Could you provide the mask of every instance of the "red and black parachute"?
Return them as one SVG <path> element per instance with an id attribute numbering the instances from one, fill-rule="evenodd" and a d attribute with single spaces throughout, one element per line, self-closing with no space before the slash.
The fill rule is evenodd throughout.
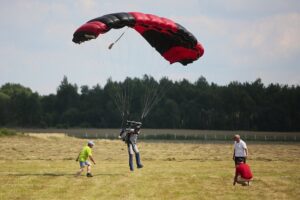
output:
<path id="1" fill-rule="evenodd" d="M 115 13 L 102 16 L 89 21 L 77 29 L 73 35 L 73 42 L 77 43 L 81 43 L 88 40 L 97 38 L 99 34 L 107 33 L 111 29 L 117 29 L 122 28 L 125 26 L 131 27 L 141 34 L 150 44 L 153 47 L 167 60 L 172 64 L 173 63 L 178 62 L 184 65 L 191 63 L 203 55 L 204 51 L 203 47 L 192 34 L 182 26 L 169 19 L 153 15 L 136 12 L 131 12 L 127 13 L 124 12 L 120 13 Z"/>

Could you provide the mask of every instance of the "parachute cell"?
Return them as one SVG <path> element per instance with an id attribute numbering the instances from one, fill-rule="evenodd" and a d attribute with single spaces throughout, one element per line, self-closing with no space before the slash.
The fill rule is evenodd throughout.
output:
<path id="1" fill-rule="evenodd" d="M 73 42 L 78 43 L 79 44 L 88 40 L 97 38 L 99 34 L 103 34 L 107 32 L 111 29 L 118 29 L 127 26 L 134 29 L 144 37 L 152 47 L 153 47 L 167 60 L 172 64 L 173 63 L 178 62 L 184 65 L 191 63 L 201 57 L 204 52 L 204 48 L 191 33 L 182 26 L 169 19 L 150 14 L 146 14 L 137 12 L 131 12 L 127 13 L 115 13 L 102 16 L 89 21 L 77 29 L 73 35 Z"/>

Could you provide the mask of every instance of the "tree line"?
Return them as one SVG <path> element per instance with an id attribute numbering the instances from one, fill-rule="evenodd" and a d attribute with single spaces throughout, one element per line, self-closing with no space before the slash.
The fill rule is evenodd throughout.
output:
<path id="1" fill-rule="evenodd" d="M 164 78 L 158 81 L 146 75 L 141 78 L 128 78 L 120 83 L 109 79 L 103 87 L 96 85 L 91 88 L 85 85 L 79 87 L 75 84 L 70 83 L 65 76 L 57 88 L 56 94 L 41 95 L 19 84 L 7 83 L 1 86 L 0 91 L 0 127 L 17 127 L 46 128 L 50 127 L 61 128 L 79 127 L 90 128 L 120 128 L 123 115 L 127 119 L 140 120 L 140 116 L 145 104 L 149 99 L 144 100 L 147 93 L 149 97 L 157 96 L 157 101 L 143 122 L 143 127 L 154 128 L 189 129 L 224 130 L 282 131 L 300 131 L 300 87 L 276 84 L 263 85 L 261 78 L 249 83 L 232 82 L 225 86 L 221 86 L 214 83 L 210 83 L 203 77 L 192 83 L 188 80 L 174 81 Z M 128 105 L 125 110 L 120 109 L 121 99 L 126 100 Z"/>

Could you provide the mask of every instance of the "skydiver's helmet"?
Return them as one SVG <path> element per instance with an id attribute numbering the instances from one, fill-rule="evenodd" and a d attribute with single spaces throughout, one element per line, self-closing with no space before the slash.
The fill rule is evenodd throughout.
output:
<path id="1" fill-rule="evenodd" d="M 127 127 L 135 129 L 136 129 L 138 126 L 140 130 L 142 123 L 140 122 L 135 121 L 131 121 L 127 120 L 126 125 Z"/>
<path id="2" fill-rule="evenodd" d="M 134 128 L 138 130 L 141 128 L 141 125 L 138 125 Z"/>

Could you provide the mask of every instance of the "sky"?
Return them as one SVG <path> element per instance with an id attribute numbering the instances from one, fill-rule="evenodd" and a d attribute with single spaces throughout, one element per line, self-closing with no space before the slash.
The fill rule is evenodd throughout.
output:
<path id="1" fill-rule="evenodd" d="M 81 86 L 85 85 L 92 87 L 99 83 L 103 87 L 109 78 L 116 81 L 121 81 L 128 77 L 141 77 L 145 74 L 152 76 L 158 80 L 165 77 L 175 81 L 186 79 L 193 82 L 203 75 L 209 83 L 215 83 L 219 85 L 226 85 L 233 81 L 246 82 L 253 82 L 259 77 L 264 84 L 277 83 L 286 85 L 300 85 L 300 0 L 294 0 L 161 0 L 72 0 L 15 0 L 11 1 L 1 0 L 0 13 L 0 86 L 6 83 L 18 83 L 42 95 L 54 93 L 65 75 L 71 83 Z M 185 67 L 177 63 L 171 65 L 152 48 L 138 33 L 131 29 L 112 30 L 96 39 L 78 45 L 72 42 L 73 33 L 80 26 L 89 20 L 106 14 L 120 12 L 131 12 L 133 11 L 153 14 L 163 17 L 169 18 L 182 25 L 192 33 L 205 48 L 205 53 L 200 59 Z M 126 30 L 125 36 L 109 51 L 108 46 Z"/>

